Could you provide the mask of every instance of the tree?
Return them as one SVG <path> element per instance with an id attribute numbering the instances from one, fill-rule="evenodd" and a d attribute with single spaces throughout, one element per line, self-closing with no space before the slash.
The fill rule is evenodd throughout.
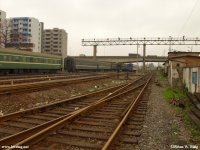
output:
<path id="1" fill-rule="evenodd" d="M 0 47 L 5 47 L 6 48 L 8 43 L 10 42 L 10 37 L 11 25 L 10 21 L 5 19 L 5 21 L 4 19 L 1 23 L 0 21 Z"/>

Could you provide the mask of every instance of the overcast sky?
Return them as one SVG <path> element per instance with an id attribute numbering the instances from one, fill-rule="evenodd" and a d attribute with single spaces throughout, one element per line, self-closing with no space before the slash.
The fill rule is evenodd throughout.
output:
<path id="1" fill-rule="evenodd" d="M 0 0 L 0 9 L 7 12 L 7 17 L 36 17 L 40 22 L 44 22 L 44 29 L 57 27 L 64 29 L 68 32 L 68 55 L 77 55 L 81 54 L 92 55 L 92 47 L 85 47 L 81 46 L 81 39 L 86 38 L 115 38 L 122 37 L 120 38 L 139 37 L 168 37 L 170 36 L 175 37 L 184 35 L 187 37 L 200 37 L 200 2 L 197 0 Z M 136 53 L 136 46 L 110 46 L 108 47 L 98 47 L 98 51 L 97 55 L 114 55 L 119 56 L 121 55 L 126 56 L 130 53 Z M 147 46 L 147 55 L 160 55 L 162 56 L 167 54 L 169 46 Z M 192 48 L 188 46 L 173 46 L 172 48 L 176 50 L 188 50 Z M 193 51 L 200 51 L 200 46 L 193 46 Z M 139 49 L 142 55 L 142 45 Z"/>

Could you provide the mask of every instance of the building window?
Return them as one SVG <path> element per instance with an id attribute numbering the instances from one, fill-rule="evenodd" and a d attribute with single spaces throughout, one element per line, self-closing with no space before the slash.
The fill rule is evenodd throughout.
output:
<path id="1" fill-rule="evenodd" d="M 197 84 L 197 72 L 192 72 L 192 84 Z M 196 92 L 196 91 L 195 90 L 195 92 Z"/>
<path id="2" fill-rule="evenodd" d="M 31 32 L 31 29 L 29 29 L 29 32 Z"/>
<path id="3" fill-rule="evenodd" d="M 31 27 L 31 24 L 29 24 L 29 27 Z"/>
<path id="4" fill-rule="evenodd" d="M 29 19 L 29 22 L 31 22 L 31 19 Z"/>

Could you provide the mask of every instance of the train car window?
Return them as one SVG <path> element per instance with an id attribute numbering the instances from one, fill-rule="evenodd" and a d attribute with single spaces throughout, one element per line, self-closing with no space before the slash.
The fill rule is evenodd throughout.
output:
<path id="1" fill-rule="evenodd" d="M 11 56 L 7 56 L 7 60 L 10 61 L 11 61 Z"/>
<path id="2" fill-rule="evenodd" d="M 44 59 L 42 57 L 41 59 L 41 63 L 44 63 Z"/>
<path id="3" fill-rule="evenodd" d="M 41 63 L 41 58 L 38 58 L 38 63 Z"/>
<path id="4" fill-rule="evenodd" d="M 31 56 L 30 58 L 30 62 L 33 62 L 33 58 Z"/>
<path id="5" fill-rule="evenodd" d="M 7 56 L 5 54 L 3 57 L 3 61 L 7 61 Z"/>
<path id="6" fill-rule="evenodd" d="M 23 56 L 22 58 L 22 62 L 26 62 L 26 57 Z"/>
<path id="7" fill-rule="evenodd" d="M 33 62 L 36 62 L 37 64 L 38 60 L 37 58 L 33 58 Z"/>
<path id="8" fill-rule="evenodd" d="M 0 61 L 3 61 L 3 57 L 4 56 L 0 55 Z"/>
<path id="9" fill-rule="evenodd" d="M 30 62 L 30 57 L 26 57 L 26 62 Z"/>
<path id="10" fill-rule="evenodd" d="M 44 59 L 44 63 L 47 63 L 47 59 Z"/>
<path id="11" fill-rule="evenodd" d="M 15 56 L 14 59 L 14 61 L 19 62 L 20 61 L 20 57 L 19 56 Z"/>

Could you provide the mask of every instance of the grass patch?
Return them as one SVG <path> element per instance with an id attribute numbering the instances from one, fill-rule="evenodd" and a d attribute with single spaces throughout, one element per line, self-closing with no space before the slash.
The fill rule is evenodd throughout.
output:
<path id="1" fill-rule="evenodd" d="M 173 98 L 178 99 L 183 99 L 185 104 L 185 108 L 183 109 L 180 108 L 173 105 L 172 106 L 172 107 L 175 111 L 180 112 L 183 114 L 183 120 L 186 125 L 188 129 L 189 130 L 190 130 L 193 136 L 193 141 L 198 142 L 196 143 L 200 143 L 200 130 L 196 125 L 191 119 L 188 114 L 189 114 L 190 110 L 190 105 L 191 105 L 188 98 L 186 94 L 186 91 L 185 90 L 177 89 L 173 89 L 169 87 L 164 91 L 164 97 L 167 102 L 171 102 L 171 101 Z M 177 128 L 173 127 L 171 128 L 177 130 L 175 129 Z M 173 138 L 176 138 L 176 135 L 174 135 L 175 137 Z"/>
<path id="2" fill-rule="evenodd" d="M 181 99 L 187 99 L 187 96 L 185 92 L 180 89 L 173 89 L 169 87 L 165 89 L 167 90 L 164 91 L 164 96 L 165 100 L 169 101 L 167 102 L 171 101 L 172 98 Z"/>

